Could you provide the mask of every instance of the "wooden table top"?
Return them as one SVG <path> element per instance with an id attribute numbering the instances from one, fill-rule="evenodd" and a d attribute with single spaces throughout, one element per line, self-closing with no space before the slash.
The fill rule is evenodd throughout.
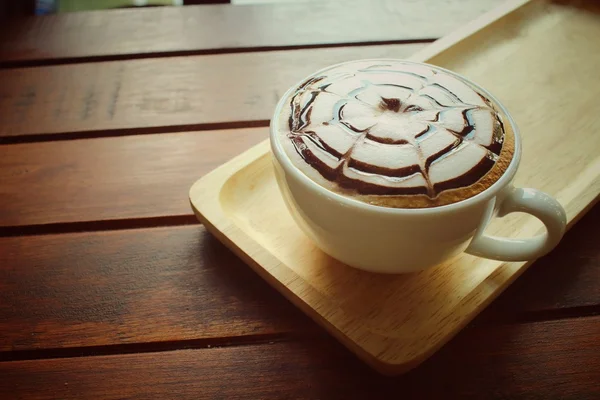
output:
<path id="1" fill-rule="evenodd" d="M 551 254 L 539 260 L 465 329 L 421 366 L 401 377 L 386 377 L 376 374 L 256 275 L 203 228 L 194 217 L 187 198 L 189 186 L 202 175 L 268 136 L 267 125 L 276 102 L 290 84 L 320 67 L 353 58 L 406 57 L 498 4 L 496 0 L 349 1 L 340 6 L 332 1 L 244 6 L 227 4 L 76 13 L 16 20 L 0 26 L 0 398 L 223 398 L 347 399 L 352 398 L 483 398 L 600 399 L 600 206 L 590 209 Z"/>

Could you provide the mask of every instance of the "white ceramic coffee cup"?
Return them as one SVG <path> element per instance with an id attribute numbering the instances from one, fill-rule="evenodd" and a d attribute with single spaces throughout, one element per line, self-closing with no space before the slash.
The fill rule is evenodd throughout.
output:
<path id="1" fill-rule="evenodd" d="M 511 163 L 499 180 L 486 190 L 472 197 L 456 203 L 432 208 L 414 209 L 391 208 L 368 204 L 326 189 L 309 178 L 292 163 L 282 146 L 277 130 L 280 111 L 289 95 L 299 85 L 294 85 L 282 98 L 277 106 L 271 123 L 270 140 L 277 182 L 285 202 L 295 221 L 301 228 L 324 252 L 348 265 L 364 270 L 383 273 L 402 273 L 416 271 L 437 265 L 462 252 L 486 258 L 507 261 L 527 261 L 540 257 L 554 248 L 563 236 L 566 226 L 566 214 L 561 205 L 551 196 L 535 189 L 513 187 L 512 182 L 519 166 L 522 146 L 518 128 L 506 108 L 489 92 L 458 74 L 444 70 L 470 82 L 496 104 L 507 117 L 514 130 L 515 138 L 515 151 Z M 542 221 L 547 229 L 543 234 L 530 238 L 518 239 L 487 236 L 483 231 L 494 216 L 500 217 L 513 212 L 529 213 Z"/>

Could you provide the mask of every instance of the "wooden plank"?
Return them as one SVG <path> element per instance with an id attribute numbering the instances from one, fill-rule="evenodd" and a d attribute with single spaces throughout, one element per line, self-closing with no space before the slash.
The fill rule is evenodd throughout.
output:
<path id="1" fill-rule="evenodd" d="M 19 226 L 116 219 L 192 215 L 188 199 L 189 188 L 196 179 L 269 135 L 266 128 L 247 129 L 90 139 L 0 146 L 0 226 Z"/>
<path id="2" fill-rule="evenodd" d="M 191 54 L 338 45 L 397 42 L 435 39 L 448 33 L 497 5 L 496 0 L 429 0 L 416 2 L 407 0 L 350 0 L 342 2 L 330 1 L 307 4 L 208 5 L 196 7 L 143 9 L 77 13 L 16 20 L 5 26 L 0 34 L 0 62 L 6 65 L 19 65 L 156 56 L 179 54 Z"/>
<path id="3" fill-rule="evenodd" d="M 597 399 L 600 395 L 600 354 L 598 350 L 600 317 L 596 317 L 469 330 L 463 333 L 425 364 L 406 375 L 391 378 L 378 375 L 368 369 L 332 340 L 289 342 L 249 346 L 139 354 L 5 362 L 0 364 L 0 394 L 5 398 L 97 398 L 110 399 L 133 398 L 224 399 L 252 398 L 337 399 L 393 398 L 476 398 Z"/>
<path id="4" fill-rule="evenodd" d="M 191 340 L 214 345 L 224 341 L 243 342 L 262 335 L 319 334 L 324 332 L 269 286 L 200 226 L 179 227 L 0 238 L 0 352 L 12 350 L 61 349 L 88 347 L 169 343 Z M 600 284 L 600 250 L 597 242 L 600 207 L 596 207 L 572 229 L 554 252 L 541 260 L 474 321 L 474 325 L 495 325 L 508 322 L 598 313 L 600 302 L 598 288 Z"/>
<path id="5" fill-rule="evenodd" d="M 69 132 L 94 131 L 103 135 L 112 134 L 106 131 L 125 130 L 129 133 L 144 133 L 163 128 L 161 132 L 217 127 L 248 126 L 248 121 L 259 121 L 265 127 L 280 96 L 293 84 L 307 75 L 325 66 L 356 58 L 387 57 L 405 58 L 425 45 L 420 44 L 358 47 L 236 54 L 122 61 L 9 70 L 0 70 L 0 137 L 36 136 Z"/>
<path id="6" fill-rule="evenodd" d="M 5 351 L 137 344 L 147 342 L 160 343 L 192 340 L 214 344 L 225 341 L 242 342 L 248 337 L 281 335 L 291 332 L 321 331 L 200 226 L 188 227 L 6 238 L 0 238 L 0 354 Z"/>

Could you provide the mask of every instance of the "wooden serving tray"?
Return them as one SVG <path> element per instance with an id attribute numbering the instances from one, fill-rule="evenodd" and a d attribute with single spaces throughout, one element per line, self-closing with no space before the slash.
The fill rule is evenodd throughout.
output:
<path id="1" fill-rule="evenodd" d="M 353 269 L 330 258 L 317 249 L 294 223 L 281 198 L 274 178 L 268 142 L 263 142 L 198 180 L 190 190 L 190 200 L 197 216 L 211 232 L 251 266 L 255 271 L 364 360 L 382 373 L 391 374 L 401 373 L 417 365 L 437 350 L 463 327 L 532 263 L 506 263 L 482 259 L 464 254 L 452 262 L 418 273 L 392 276 L 369 273 Z M 555 196 L 566 209 L 570 226 L 596 201 L 600 192 L 600 92 L 598 39 L 600 35 L 600 7 L 581 3 L 533 1 L 519 1 L 504 5 L 455 33 L 436 42 L 411 59 L 429 62 L 458 72 L 490 90 L 508 107 L 522 130 L 524 156 L 514 184 L 541 189 Z M 530 217 L 515 214 L 495 221 L 489 229 L 492 233 L 516 237 L 533 235 L 541 229 L 541 223 Z"/>

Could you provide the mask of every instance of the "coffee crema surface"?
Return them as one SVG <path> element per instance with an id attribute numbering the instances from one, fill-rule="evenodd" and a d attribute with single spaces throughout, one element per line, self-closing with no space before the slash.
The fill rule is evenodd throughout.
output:
<path id="1" fill-rule="evenodd" d="M 278 120 L 279 139 L 292 163 L 311 179 L 328 190 L 375 205 L 402 208 L 422 208 L 451 204 L 471 197 L 489 188 L 506 170 L 514 155 L 514 134 L 496 105 L 467 81 L 434 66 L 398 61 L 357 61 L 343 64 L 318 72 L 293 89 L 283 103 Z"/>

